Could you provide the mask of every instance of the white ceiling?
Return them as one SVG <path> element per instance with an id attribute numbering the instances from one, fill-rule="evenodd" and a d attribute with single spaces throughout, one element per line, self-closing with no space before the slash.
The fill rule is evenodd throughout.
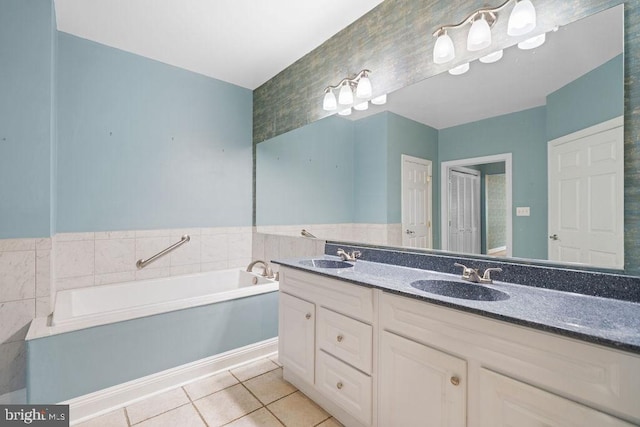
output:
<path id="1" fill-rule="evenodd" d="M 445 128 L 544 105 L 548 95 L 623 52 L 623 6 L 620 5 L 560 28 L 555 32 L 548 33 L 545 44 L 534 50 L 521 50 L 514 46 L 505 50 L 503 59 L 493 64 L 485 64 L 475 61 L 470 64 L 470 70 L 462 76 L 453 76 L 445 72 L 389 94 L 387 104 L 361 112 L 356 112 L 347 118 L 355 120 L 387 110 L 438 129 Z"/>
<path id="2" fill-rule="evenodd" d="M 55 5 L 58 30 L 103 44 L 189 70 L 250 89 L 256 88 L 379 4 L 383 0 L 324 0 L 320 1 L 284 0 L 55 0 Z"/>

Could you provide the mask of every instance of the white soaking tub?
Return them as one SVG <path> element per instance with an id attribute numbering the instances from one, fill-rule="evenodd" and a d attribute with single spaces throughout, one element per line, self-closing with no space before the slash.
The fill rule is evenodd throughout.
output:
<path id="1" fill-rule="evenodd" d="M 177 310 L 270 292 L 278 290 L 278 282 L 261 276 L 238 269 L 229 269 L 188 275 L 104 285 L 61 291 L 57 293 L 51 326 L 55 329 L 73 330 L 116 322 Z"/>

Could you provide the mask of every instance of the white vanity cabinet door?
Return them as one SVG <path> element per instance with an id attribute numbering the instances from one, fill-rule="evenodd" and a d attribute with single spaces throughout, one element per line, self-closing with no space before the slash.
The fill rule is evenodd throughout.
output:
<path id="1" fill-rule="evenodd" d="M 379 385 L 379 426 L 444 427 L 458 427 L 466 425 L 466 396 L 467 392 L 466 373 L 466 361 L 426 346 L 385 331 L 381 334 L 379 369 L 380 376 Z"/>
<path id="2" fill-rule="evenodd" d="M 299 298 L 280 292 L 279 305 L 279 360 L 286 368 L 310 384 L 314 384 L 315 322 L 315 305 Z"/>
<path id="3" fill-rule="evenodd" d="M 626 422 L 588 407 L 486 369 L 481 369 L 480 376 L 480 392 L 479 396 L 480 426 L 505 427 L 519 426 L 535 427 L 627 427 L 633 425 Z"/>

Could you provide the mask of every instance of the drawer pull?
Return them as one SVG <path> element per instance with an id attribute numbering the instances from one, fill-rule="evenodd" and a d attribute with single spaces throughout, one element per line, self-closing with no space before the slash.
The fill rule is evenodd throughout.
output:
<path id="1" fill-rule="evenodd" d="M 338 389 L 342 389 L 343 388 L 343 384 L 342 382 L 338 382 L 336 386 Z"/>
<path id="2" fill-rule="evenodd" d="M 307 320 L 311 318 L 311 314 L 309 313 L 308 312 L 305 316 L 305 317 Z"/>
<path id="3" fill-rule="evenodd" d="M 342 335 L 338 335 L 337 337 L 337 341 L 340 342 L 342 342 L 344 338 Z"/>
<path id="4" fill-rule="evenodd" d="M 453 376 L 450 378 L 451 384 L 455 385 L 453 386 L 458 386 L 460 384 L 460 380 L 459 377 L 455 376 Z"/>

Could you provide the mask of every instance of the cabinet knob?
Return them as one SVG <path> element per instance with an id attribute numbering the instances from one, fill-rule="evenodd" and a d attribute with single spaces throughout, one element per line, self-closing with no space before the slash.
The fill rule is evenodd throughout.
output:
<path id="1" fill-rule="evenodd" d="M 305 317 L 307 320 L 311 318 L 311 314 L 309 313 L 308 312 L 305 316 Z"/>
<path id="2" fill-rule="evenodd" d="M 343 384 L 342 382 L 338 382 L 336 386 L 338 389 L 342 389 L 343 388 Z"/>
<path id="3" fill-rule="evenodd" d="M 336 339 L 337 339 L 338 342 L 342 342 L 344 338 L 342 335 L 338 335 Z"/>
<path id="4" fill-rule="evenodd" d="M 458 386 L 460 384 L 460 380 L 459 377 L 455 376 L 452 376 L 450 379 L 451 384 L 455 385 L 453 386 Z"/>

